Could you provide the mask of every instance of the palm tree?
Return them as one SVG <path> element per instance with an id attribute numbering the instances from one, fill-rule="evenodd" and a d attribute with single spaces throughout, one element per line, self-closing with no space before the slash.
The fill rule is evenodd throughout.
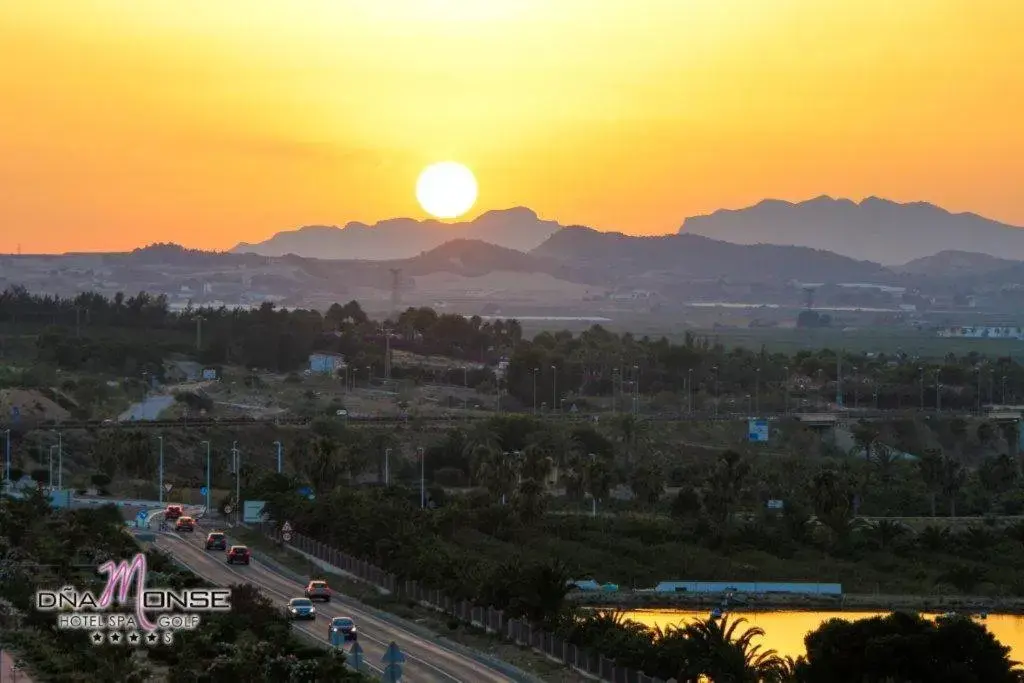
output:
<path id="1" fill-rule="evenodd" d="M 936 517 L 936 496 L 943 486 L 943 465 L 944 457 L 940 449 L 927 449 L 923 454 L 918 463 L 919 470 L 923 481 L 929 492 L 930 500 L 931 516 Z"/>
<path id="2" fill-rule="evenodd" d="M 708 619 L 695 621 L 682 628 L 684 637 L 689 641 L 690 658 L 688 670 L 681 671 L 678 679 L 685 680 L 694 673 L 706 676 L 716 683 L 763 683 L 767 681 L 781 681 L 787 664 L 773 649 L 764 650 L 753 641 L 764 636 L 764 630 L 758 627 L 751 627 L 739 632 L 739 628 L 747 622 L 742 618 L 731 620 L 725 617 L 721 619 Z"/>

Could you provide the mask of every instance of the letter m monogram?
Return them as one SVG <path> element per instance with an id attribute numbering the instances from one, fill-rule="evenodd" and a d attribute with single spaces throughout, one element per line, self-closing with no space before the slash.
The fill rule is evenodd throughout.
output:
<path id="1" fill-rule="evenodd" d="M 107 584 L 99 600 L 99 606 L 106 609 L 116 597 L 118 604 L 123 604 L 127 601 L 131 586 L 132 577 L 135 579 L 135 597 L 141 606 L 142 595 L 145 590 L 147 567 L 145 554 L 138 552 L 130 563 L 123 560 L 119 562 L 109 561 L 97 568 L 99 572 L 107 575 Z"/>

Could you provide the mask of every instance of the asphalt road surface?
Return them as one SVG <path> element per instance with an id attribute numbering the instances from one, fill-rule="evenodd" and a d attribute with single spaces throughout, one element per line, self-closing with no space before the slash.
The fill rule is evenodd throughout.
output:
<path id="1" fill-rule="evenodd" d="M 365 662 L 372 673 L 380 674 L 382 668 L 381 659 L 390 642 L 395 641 L 407 658 L 403 666 L 403 680 L 416 683 L 437 681 L 467 683 L 510 681 L 516 680 L 482 662 L 452 650 L 392 623 L 377 618 L 346 601 L 343 605 L 337 597 L 329 603 L 316 603 L 317 617 L 315 621 L 293 622 L 293 628 L 306 632 L 320 642 L 328 643 L 327 631 L 329 620 L 334 617 L 345 616 L 352 618 L 357 626 Z M 284 606 L 290 598 L 303 597 L 304 586 L 271 570 L 260 563 L 258 553 L 254 553 L 252 565 L 227 565 L 224 551 L 206 551 L 204 545 L 206 532 L 200 528 L 193 534 L 161 533 L 157 540 L 158 547 L 171 554 L 199 575 L 220 586 L 244 583 L 250 583 L 258 587 L 277 604 Z"/>

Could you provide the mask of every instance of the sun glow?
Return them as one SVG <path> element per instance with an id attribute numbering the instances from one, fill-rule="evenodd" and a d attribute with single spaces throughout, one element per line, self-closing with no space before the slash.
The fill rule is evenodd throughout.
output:
<path id="1" fill-rule="evenodd" d="M 473 206 L 477 198 L 478 189 L 477 182 L 471 170 L 464 165 L 451 161 L 434 163 L 422 171 L 416 184 L 416 196 L 422 208 L 428 213 L 439 219 L 452 219 L 463 215 Z"/>

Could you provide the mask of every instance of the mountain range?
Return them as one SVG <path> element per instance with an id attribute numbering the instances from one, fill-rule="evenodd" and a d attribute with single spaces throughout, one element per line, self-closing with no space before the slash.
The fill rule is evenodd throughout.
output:
<path id="1" fill-rule="evenodd" d="M 543 221 L 530 209 L 519 207 L 506 210 L 489 211 L 469 222 L 445 223 L 434 220 L 419 221 L 408 218 L 397 218 L 381 221 L 371 226 L 361 222 L 351 222 L 344 226 L 306 226 L 276 234 L 267 240 L 256 244 L 241 243 L 232 249 L 231 253 L 249 253 L 267 256 L 281 256 L 292 254 L 314 258 L 353 260 L 389 260 L 409 258 L 455 239 L 476 239 L 502 247 L 525 252 L 537 247 L 561 227 L 556 221 Z"/>
<path id="2" fill-rule="evenodd" d="M 711 250 L 710 243 L 691 238 L 707 238 L 736 245 L 759 246 L 753 251 L 735 251 L 731 254 L 769 254 L 768 245 L 802 247 L 892 267 L 934 256 L 937 252 L 956 252 L 986 255 L 999 259 L 1024 260 L 1024 230 L 970 213 L 955 214 L 924 202 L 903 204 L 873 197 L 858 202 L 824 196 L 798 203 L 767 199 L 746 209 L 717 211 L 709 215 L 686 218 L 677 236 L 633 237 L 613 232 L 608 239 L 595 236 L 563 238 L 585 249 L 615 249 L 628 243 L 664 266 L 675 257 L 686 258 L 688 248 Z M 558 238 L 564 227 L 555 221 L 542 220 L 528 208 L 490 211 L 471 221 L 450 224 L 401 218 L 382 221 L 372 226 L 353 222 L 343 227 L 309 226 L 279 233 L 258 244 L 241 243 L 230 251 L 268 256 L 298 255 L 312 258 L 385 261 L 411 258 L 455 239 L 477 240 L 522 252 L 560 250 L 562 243 L 546 244 L 550 237 Z M 579 236 L 589 229 L 573 225 Z M 693 266 L 700 268 L 704 259 L 693 259 Z"/>
<path id="3" fill-rule="evenodd" d="M 696 234 L 739 244 L 789 244 L 827 250 L 853 258 L 874 261 L 890 267 L 945 251 L 972 252 L 1024 261 L 1024 229 L 988 219 L 972 213 L 952 213 L 927 202 L 900 203 L 871 196 L 858 203 L 851 200 L 822 196 L 807 201 L 796 203 L 770 199 L 741 210 L 719 210 L 709 215 L 687 218 L 679 230 L 680 234 Z"/>

